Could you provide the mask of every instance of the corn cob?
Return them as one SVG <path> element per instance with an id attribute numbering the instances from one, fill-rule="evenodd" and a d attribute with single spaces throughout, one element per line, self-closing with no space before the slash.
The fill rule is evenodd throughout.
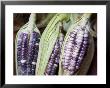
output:
<path id="1" fill-rule="evenodd" d="M 28 56 L 27 51 L 28 53 L 28 47 L 27 49 L 28 45 L 27 46 L 28 42 L 28 35 L 26 33 L 22 33 L 18 36 L 17 47 L 17 54 L 18 68 L 18 74 L 22 74 L 23 75 L 27 73 L 27 68 L 26 70 L 27 63 L 26 65 L 27 58 L 27 54 Z"/>
<path id="2" fill-rule="evenodd" d="M 44 75 L 45 73 L 46 68 L 50 57 L 56 41 L 60 32 L 60 27 L 61 23 L 59 23 L 63 20 L 67 20 L 68 18 L 67 19 L 67 14 L 62 14 L 58 13 L 60 14 L 56 14 L 51 20 L 44 31 L 41 37 L 40 44 L 39 43 L 40 48 L 39 46 L 38 60 L 36 72 L 37 75 Z"/>
<path id="3" fill-rule="evenodd" d="M 64 67 L 66 64 L 67 68 L 63 70 L 67 70 L 69 72 L 67 73 L 71 75 L 74 74 L 79 68 L 81 63 L 86 50 L 87 50 L 87 45 L 88 41 L 84 39 L 86 39 L 84 36 L 84 30 L 79 30 L 77 34 L 76 33 L 76 38 L 74 38 L 73 42 L 73 46 L 72 48 L 71 46 L 72 52 L 69 53 L 70 52 L 66 53 L 68 52 L 64 53 L 66 56 L 62 59 L 64 59 Z M 69 55 L 67 54 L 71 55 L 69 56 L 67 56 Z M 69 57 L 71 57 L 70 59 Z M 69 58 L 69 59 L 68 61 L 68 58 Z M 68 62 L 68 65 L 67 63 Z"/>
<path id="4" fill-rule="evenodd" d="M 82 18 L 81 19 L 79 22 L 74 25 L 72 25 L 68 31 L 64 40 L 64 42 L 61 56 L 60 61 L 59 74 L 64 74 L 71 75 L 75 74 L 78 70 L 83 59 L 87 49 L 88 43 L 89 34 L 88 30 L 89 30 L 87 26 L 88 26 L 88 18 L 89 18 L 91 14 L 84 14 L 84 17 Z"/>
<path id="5" fill-rule="evenodd" d="M 64 37 L 65 36 L 61 33 L 58 38 L 55 44 L 51 55 L 49 59 L 49 61 L 46 68 L 45 74 L 48 75 L 53 75 L 58 74 L 57 71 L 60 57 L 61 49 Z"/>
<path id="6" fill-rule="evenodd" d="M 31 14 L 30 17 L 29 22 L 27 23 L 22 27 L 21 27 L 16 36 L 15 45 L 15 51 L 16 67 L 16 71 L 17 75 L 35 75 L 35 71 L 37 59 L 39 47 L 38 48 L 40 39 L 40 33 L 38 29 L 35 24 L 35 14 Z"/>
<path id="7" fill-rule="evenodd" d="M 94 44 L 93 35 L 92 37 L 91 33 L 89 33 L 89 39 L 88 40 L 89 44 L 87 46 L 87 50 L 85 55 L 84 56 L 83 60 L 80 65 L 80 67 L 76 73 L 74 74 L 77 75 L 87 75 L 88 71 L 92 61 L 94 54 Z"/>
<path id="8" fill-rule="evenodd" d="M 39 33 L 38 33 L 34 31 L 34 33 L 33 31 L 30 35 L 29 45 L 28 50 L 28 58 L 27 69 L 27 73 L 30 75 L 35 75 L 36 64 L 37 60 L 39 47 L 39 43 L 40 39 L 39 40 L 40 36 Z"/>

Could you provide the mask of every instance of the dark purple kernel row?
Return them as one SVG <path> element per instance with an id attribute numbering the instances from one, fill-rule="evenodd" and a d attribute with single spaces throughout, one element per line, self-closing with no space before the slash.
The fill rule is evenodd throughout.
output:
<path id="1" fill-rule="evenodd" d="M 35 71 L 37 60 L 38 52 L 39 48 L 38 50 L 39 42 L 38 43 L 40 35 L 36 32 L 32 32 L 30 36 L 29 44 L 28 55 L 28 62 L 27 66 L 29 67 L 26 67 L 30 70 L 27 71 L 28 75 L 35 75 Z"/>
<path id="2" fill-rule="evenodd" d="M 82 61 L 83 61 L 83 59 L 87 50 L 88 42 L 89 37 L 88 39 L 88 32 L 87 31 L 84 35 L 86 34 L 87 36 L 84 36 L 83 38 L 83 42 L 81 46 L 80 52 L 77 62 L 77 66 L 76 64 L 78 70 L 80 66 Z M 85 29 L 85 31 L 86 31 L 86 30 Z M 85 44 L 85 42 L 86 42 L 86 43 Z"/>
<path id="3" fill-rule="evenodd" d="M 40 40 L 40 34 L 34 31 L 34 33 L 33 31 L 30 35 L 30 37 L 28 33 L 23 33 L 23 32 L 19 34 L 18 38 L 16 39 L 18 39 L 17 42 L 17 67 L 18 75 L 35 75 L 35 71 L 37 59 L 38 54 L 39 44 L 38 44 Z"/>
<path id="4" fill-rule="evenodd" d="M 20 64 L 21 68 L 21 75 L 27 75 L 27 62 L 28 48 L 28 34 L 27 33 L 23 33 L 23 37 L 22 41 L 23 39 L 22 44 L 21 58 L 21 66 Z"/>

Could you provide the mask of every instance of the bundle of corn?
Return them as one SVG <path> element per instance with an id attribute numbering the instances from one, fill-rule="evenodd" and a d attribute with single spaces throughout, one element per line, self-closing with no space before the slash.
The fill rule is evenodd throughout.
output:
<path id="1" fill-rule="evenodd" d="M 15 45 L 15 53 L 16 69 L 16 74 L 19 75 L 35 75 L 36 64 L 38 55 L 39 45 L 40 37 L 40 33 L 35 23 L 36 15 L 37 14 L 31 14 L 29 19 L 29 23 L 28 21 L 24 26 L 21 27 L 16 36 Z"/>
<path id="2" fill-rule="evenodd" d="M 31 14 L 30 17 L 29 22 L 26 23 L 18 32 L 16 36 L 15 45 L 15 51 L 16 67 L 16 71 L 18 75 L 63 75 L 73 75 L 77 74 L 78 75 L 82 75 L 86 74 L 88 70 L 92 60 L 94 53 L 94 43 L 93 38 L 92 36 L 96 36 L 95 32 L 91 31 L 90 22 L 90 20 L 91 14 L 86 14 L 88 13 L 82 14 L 74 14 L 58 13 L 59 14 L 55 14 L 54 16 L 49 22 L 47 26 L 43 32 L 40 39 L 40 32 L 36 26 L 35 22 L 36 16 L 35 14 Z M 66 32 L 62 32 L 62 30 L 64 31 Z"/>

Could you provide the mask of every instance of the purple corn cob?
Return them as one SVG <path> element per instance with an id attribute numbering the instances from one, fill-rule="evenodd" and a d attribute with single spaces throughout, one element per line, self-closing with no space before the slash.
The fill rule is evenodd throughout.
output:
<path id="1" fill-rule="evenodd" d="M 76 68 L 78 71 L 79 67 L 80 66 L 84 56 L 85 56 L 87 50 L 88 44 L 89 43 L 88 40 L 89 39 L 88 32 L 89 31 L 85 30 L 83 38 L 83 42 L 81 46 L 80 51 L 78 58 L 76 62 Z"/>
<path id="2" fill-rule="evenodd" d="M 40 39 L 40 35 L 36 32 L 32 32 L 30 36 L 29 44 L 28 55 L 28 62 L 27 67 L 28 65 L 27 69 L 29 69 L 27 71 L 28 75 L 35 75 L 35 71 L 37 59 L 36 59 L 38 55 L 39 43 Z"/>
<path id="3" fill-rule="evenodd" d="M 55 60 L 58 56 L 58 53 L 61 53 L 59 51 L 60 45 L 59 44 L 59 40 L 57 40 L 55 44 L 54 48 L 50 57 L 49 62 L 47 66 L 46 73 L 46 75 L 50 75 L 54 74 L 54 69 L 52 72 L 52 68 L 55 69 L 53 68 L 55 61 Z"/>
<path id="4" fill-rule="evenodd" d="M 35 13 L 31 13 L 29 19 L 29 20 L 26 24 L 22 26 L 17 34 L 16 40 L 18 40 L 14 43 L 18 43 L 16 45 L 15 53 L 16 51 L 16 56 L 17 66 L 16 71 L 18 75 L 35 75 L 35 71 L 36 65 L 38 54 L 39 47 L 40 37 L 40 32 L 37 27 L 35 23 L 36 21 L 36 15 Z"/>
<path id="5" fill-rule="evenodd" d="M 80 30 L 79 30 L 76 36 L 74 45 L 72 55 L 72 59 L 71 57 L 70 63 L 68 68 L 69 72 L 70 75 L 74 73 L 76 70 L 75 65 L 76 67 L 76 63 L 78 56 L 79 53 L 80 55 L 80 48 L 83 41 L 83 39 L 84 31 Z"/>
<path id="6" fill-rule="evenodd" d="M 86 27 L 82 28 L 80 27 L 78 30 L 77 28 L 75 29 L 74 30 L 72 33 L 71 32 L 69 36 L 70 36 L 68 39 L 64 48 L 64 53 L 62 65 L 63 65 L 63 69 L 67 71 L 69 75 L 73 75 L 79 68 L 84 56 L 86 52 L 87 48 L 88 44 L 87 46 L 88 42 L 88 31 L 84 28 Z"/>
<path id="7" fill-rule="evenodd" d="M 50 57 L 49 60 L 45 73 L 47 75 L 54 75 L 58 72 L 56 72 L 58 68 L 60 56 L 62 44 L 63 42 L 64 36 L 62 33 L 57 40 L 55 44 L 54 48 Z"/>
<path id="8" fill-rule="evenodd" d="M 22 33 L 18 34 L 17 43 L 17 69 L 18 75 L 35 75 L 36 64 L 38 55 L 39 45 L 40 38 L 40 34 L 34 31 L 32 33 L 24 32 L 20 32 Z"/>
<path id="9" fill-rule="evenodd" d="M 18 37 L 17 48 L 17 63 L 18 67 L 17 65 L 18 69 L 17 67 L 18 71 L 18 74 L 21 74 L 21 69 L 20 71 L 21 67 L 21 56 L 22 58 L 21 54 L 22 48 L 22 44 L 23 40 L 22 42 L 23 37 L 23 33 L 21 33 L 21 35 L 20 33 Z"/>
<path id="10" fill-rule="evenodd" d="M 18 38 L 17 47 L 17 55 L 18 69 L 18 74 L 21 75 L 26 75 L 27 73 L 27 62 L 28 48 L 28 34 L 26 33 L 21 33 Z"/>
<path id="11" fill-rule="evenodd" d="M 66 69 L 64 70 L 68 69 L 69 63 L 70 65 L 70 61 L 72 58 L 72 54 L 75 41 L 76 36 L 78 29 L 76 29 L 72 32 L 70 32 L 69 37 L 64 48 L 64 52 L 63 63 L 62 62 L 63 66 L 63 69 Z"/>

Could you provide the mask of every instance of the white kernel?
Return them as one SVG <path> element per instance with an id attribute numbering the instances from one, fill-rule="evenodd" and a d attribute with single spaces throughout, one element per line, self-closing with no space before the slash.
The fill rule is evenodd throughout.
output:
<path id="1" fill-rule="evenodd" d="M 75 51 L 72 53 L 75 55 L 79 54 Z"/>
<path id="2" fill-rule="evenodd" d="M 65 53 L 71 53 L 71 51 L 65 51 Z"/>
<path id="3" fill-rule="evenodd" d="M 73 66 L 69 66 L 68 69 L 70 70 L 74 70 L 74 67 Z"/>
<path id="4" fill-rule="evenodd" d="M 38 46 L 40 44 L 37 43 L 34 45 Z"/>
<path id="5" fill-rule="evenodd" d="M 84 37 L 88 37 L 88 34 L 84 34 Z"/>
<path id="6" fill-rule="evenodd" d="M 36 62 L 32 62 L 33 65 L 36 65 Z"/>
<path id="7" fill-rule="evenodd" d="M 67 46 L 72 46 L 73 44 L 72 43 L 68 43 Z"/>
<path id="8" fill-rule="evenodd" d="M 21 60 L 21 63 L 25 63 L 27 61 L 25 60 Z"/>
<path id="9" fill-rule="evenodd" d="M 75 60 L 71 60 L 71 63 L 74 64 L 77 62 Z"/>
<path id="10" fill-rule="evenodd" d="M 76 69 L 79 69 L 79 66 L 76 66 Z"/>

